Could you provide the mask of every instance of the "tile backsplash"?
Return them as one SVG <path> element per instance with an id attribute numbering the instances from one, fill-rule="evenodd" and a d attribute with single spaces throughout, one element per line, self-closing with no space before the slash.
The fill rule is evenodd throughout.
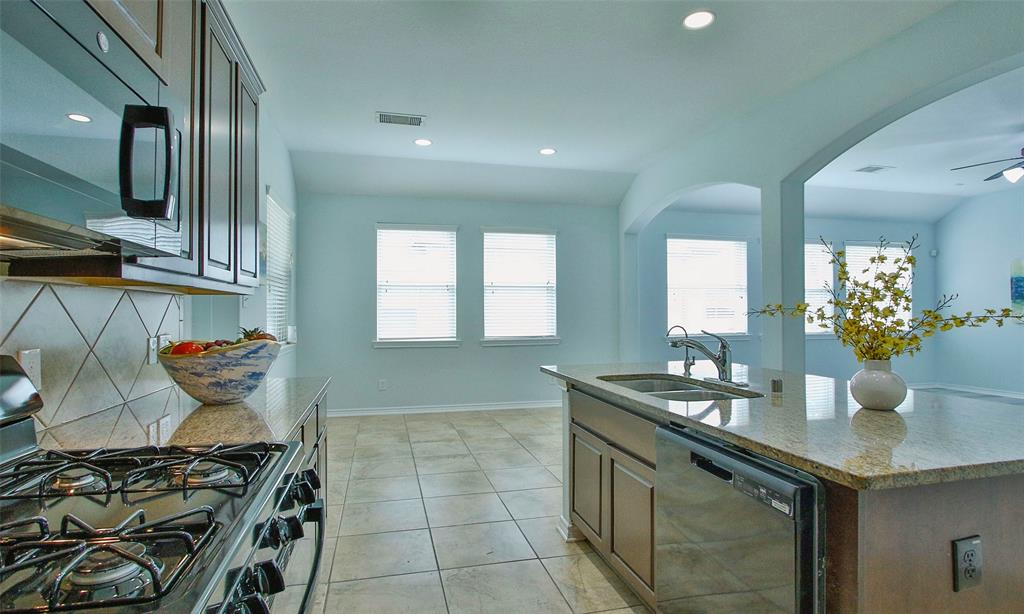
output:
<path id="1" fill-rule="evenodd" d="M 180 420 L 180 394 L 159 364 L 146 364 L 147 338 L 167 333 L 175 339 L 183 338 L 182 303 L 184 297 L 167 293 L 68 285 L 46 284 L 6 279 L 0 282 L 0 353 L 14 355 L 20 350 L 40 348 L 44 407 L 36 415 L 36 425 L 41 446 L 51 448 L 127 447 L 166 441 Z"/>

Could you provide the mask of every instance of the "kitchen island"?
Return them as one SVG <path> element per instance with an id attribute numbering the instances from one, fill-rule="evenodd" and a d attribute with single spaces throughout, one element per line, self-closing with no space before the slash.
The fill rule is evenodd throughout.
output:
<path id="1" fill-rule="evenodd" d="M 698 362 L 687 379 L 681 362 L 543 367 L 542 371 L 562 382 L 565 432 L 563 530 L 569 539 L 587 538 L 650 605 L 656 587 L 654 511 L 658 469 L 654 443 L 654 427 L 670 425 L 694 430 L 813 475 L 825 486 L 826 603 L 828 612 L 1024 612 L 1024 511 L 1024 405 L 989 402 L 923 390 L 912 391 L 895 413 L 863 410 L 853 401 L 843 380 L 734 366 L 734 380 L 750 384 L 731 400 L 688 402 L 666 400 L 621 385 L 621 379 L 660 375 L 706 385 L 702 378 L 717 374 L 710 362 Z M 984 564 L 981 584 L 958 592 L 953 589 L 953 540 L 976 535 L 983 539 Z M 782 394 L 770 393 L 772 379 L 782 380 Z"/>

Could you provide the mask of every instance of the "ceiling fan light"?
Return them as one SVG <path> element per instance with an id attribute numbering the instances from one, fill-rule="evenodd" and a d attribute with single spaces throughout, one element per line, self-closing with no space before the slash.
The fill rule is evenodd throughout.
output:
<path id="1" fill-rule="evenodd" d="M 1003 171 L 1002 174 L 1004 178 L 1012 183 L 1016 183 L 1022 178 L 1024 178 L 1024 167 L 1017 166 Z"/>

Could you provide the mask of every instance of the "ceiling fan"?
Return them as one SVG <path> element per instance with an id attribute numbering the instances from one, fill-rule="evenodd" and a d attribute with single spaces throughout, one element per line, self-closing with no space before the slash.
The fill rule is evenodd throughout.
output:
<path id="1" fill-rule="evenodd" d="M 998 178 L 1002 176 L 1012 183 L 1016 183 L 1022 178 L 1024 178 L 1024 148 L 1022 148 L 1020 153 L 1021 155 L 1017 157 L 986 162 L 958 167 L 949 170 L 955 171 L 1008 161 L 1017 161 L 1008 167 L 987 177 L 984 181 L 990 181 Z"/>

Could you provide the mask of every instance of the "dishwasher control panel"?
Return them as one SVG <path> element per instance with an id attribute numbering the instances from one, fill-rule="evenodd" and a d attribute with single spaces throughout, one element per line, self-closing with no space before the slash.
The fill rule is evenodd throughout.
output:
<path id="1" fill-rule="evenodd" d="M 793 502 L 791 498 L 758 482 L 746 477 L 739 473 L 734 473 L 733 480 L 733 484 L 734 488 L 770 507 L 790 517 L 793 517 Z"/>

